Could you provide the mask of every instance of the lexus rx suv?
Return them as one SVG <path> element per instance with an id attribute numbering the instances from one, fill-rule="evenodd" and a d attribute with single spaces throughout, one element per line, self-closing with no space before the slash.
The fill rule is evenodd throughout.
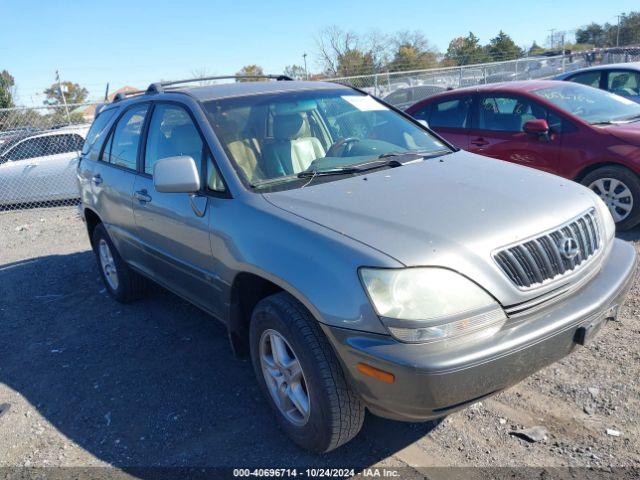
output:
<path id="1" fill-rule="evenodd" d="M 257 380 L 282 429 L 299 445 L 317 452 L 329 451 L 347 442 L 359 432 L 367 409 L 386 418 L 419 421 L 440 417 L 508 387 L 586 343 L 615 315 L 637 270 L 635 248 L 614 237 L 615 224 L 605 204 L 593 191 L 550 174 L 460 151 L 415 120 L 355 89 L 330 83 L 277 80 L 192 87 L 183 82 L 160 83 L 101 108 L 89 132 L 78 168 L 82 212 L 106 290 L 118 301 L 129 302 L 142 295 L 149 279 L 167 288 L 225 323 L 234 353 L 250 355 Z"/>

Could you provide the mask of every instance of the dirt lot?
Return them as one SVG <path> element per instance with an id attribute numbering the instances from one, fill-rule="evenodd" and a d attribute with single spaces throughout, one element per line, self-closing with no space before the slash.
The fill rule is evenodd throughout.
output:
<path id="1" fill-rule="evenodd" d="M 144 300 L 124 307 L 108 297 L 101 283 L 83 226 L 73 207 L 0 212 L 0 466 L 114 466 L 124 469 L 152 466 L 281 467 L 290 466 L 343 467 L 398 466 L 419 477 L 419 467 L 450 466 L 523 467 L 589 466 L 601 473 L 620 467 L 640 468 L 640 284 L 636 282 L 618 323 L 609 323 L 595 342 L 507 391 L 446 418 L 439 424 L 403 424 L 368 416 L 362 433 L 348 445 L 322 457 L 299 450 L 280 433 L 257 387 L 248 361 L 234 360 L 222 326 L 176 296 L 159 289 Z M 548 432 L 546 440 L 531 443 L 510 434 L 513 429 L 543 425 Z M 640 247 L 640 228 L 624 236 Z M 431 478 L 447 478 L 451 475 L 432 470 L 422 473 Z M 623 470 L 624 476 L 633 477 L 639 470 Z M 581 469 L 578 479 L 590 470 Z"/>

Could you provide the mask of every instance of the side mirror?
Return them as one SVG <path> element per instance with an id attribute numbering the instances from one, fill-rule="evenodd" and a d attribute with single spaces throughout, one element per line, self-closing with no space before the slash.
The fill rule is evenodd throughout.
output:
<path id="1" fill-rule="evenodd" d="M 549 125 L 545 119 L 533 119 L 535 120 L 530 120 L 525 123 L 523 127 L 523 131 L 529 134 L 536 135 L 547 135 L 549 132 Z"/>
<path id="2" fill-rule="evenodd" d="M 193 158 L 189 156 L 176 156 L 166 158 L 159 160 L 154 164 L 153 173 L 153 180 L 155 189 L 159 192 L 172 193 L 193 193 L 199 191 L 201 186 L 200 177 L 196 164 Z"/>

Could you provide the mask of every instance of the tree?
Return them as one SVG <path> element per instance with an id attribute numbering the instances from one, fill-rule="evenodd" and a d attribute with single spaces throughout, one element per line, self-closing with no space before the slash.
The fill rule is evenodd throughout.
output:
<path id="1" fill-rule="evenodd" d="M 596 47 L 603 47 L 608 39 L 604 27 L 592 21 L 592 23 L 576 30 L 575 36 L 577 44 L 590 44 Z"/>
<path id="2" fill-rule="evenodd" d="M 620 22 L 619 45 L 628 45 L 640 43 L 640 12 L 630 12 L 630 13 L 622 15 Z M 617 26 L 613 26 L 613 33 L 616 34 Z M 615 41 L 611 43 L 615 46 Z"/>
<path id="3" fill-rule="evenodd" d="M 532 56 L 537 55 L 541 55 L 545 50 L 544 48 L 537 44 L 538 43 L 534 40 L 531 46 L 528 51 L 528 55 Z"/>
<path id="4" fill-rule="evenodd" d="M 88 92 L 86 88 L 82 87 L 79 84 L 66 81 L 61 83 L 63 94 L 67 104 L 77 104 L 82 103 L 88 98 Z M 46 98 L 43 103 L 46 105 L 63 105 L 63 98 L 60 91 L 60 86 L 57 81 L 44 91 Z"/>
<path id="5" fill-rule="evenodd" d="M 487 62 L 490 58 L 480 44 L 479 38 L 475 36 L 471 31 L 468 36 L 455 38 L 451 41 L 445 54 L 445 62 L 448 64 L 461 66 L 471 64 Z"/>
<path id="6" fill-rule="evenodd" d="M 263 68 L 255 64 L 251 64 L 242 67 L 235 75 L 242 76 L 260 76 L 264 75 Z M 242 79 L 236 79 L 237 82 L 245 82 L 260 81 L 260 78 L 246 78 Z"/>
<path id="7" fill-rule="evenodd" d="M 392 60 L 386 68 L 390 71 L 396 71 L 426 69 L 435 66 L 437 63 L 437 51 L 430 46 L 428 41 L 422 33 L 405 31 L 397 33 L 393 40 L 394 51 Z"/>
<path id="8" fill-rule="evenodd" d="M 500 30 L 497 36 L 491 39 L 489 44 L 485 49 L 488 54 L 493 61 L 500 61 L 511 60 L 522 57 L 523 53 L 522 49 L 516 45 L 509 35 Z"/>
<path id="9" fill-rule="evenodd" d="M 297 80 L 301 80 L 306 79 L 307 75 L 305 68 L 299 65 L 291 65 L 284 67 L 283 74 L 287 76 Z"/>
<path id="10" fill-rule="evenodd" d="M 325 74 L 329 76 L 347 76 L 373 74 L 380 69 L 386 58 L 386 37 L 378 32 L 372 32 L 366 37 L 361 37 L 353 32 L 343 30 L 335 26 L 323 29 L 316 40 L 320 60 Z"/>
<path id="11" fill-rule="evenodd" d="M 13 90 L 15 83 L 13 77 L 8 71 L 4 70 L 0 72 L 0 108 L 9 108 L 14 106 L 13 100 L 14 94 Z"/>

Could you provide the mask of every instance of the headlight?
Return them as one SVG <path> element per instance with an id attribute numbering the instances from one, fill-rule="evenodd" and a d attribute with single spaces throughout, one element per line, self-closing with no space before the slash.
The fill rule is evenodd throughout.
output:
<path id="1" fill-rule="evenodd" d="M 427 342 L 448 339 L 466 335 L 481 337 L 492 335 L 500 329 L 506 320 L 505 313 L 495 300 L 482 289 L 466 278 L 450 270 L 438 268 L 377 269 L 361 268 L 359 274 L 376 311 L 392 335 L 399 340 L 407 342 Z"/>

